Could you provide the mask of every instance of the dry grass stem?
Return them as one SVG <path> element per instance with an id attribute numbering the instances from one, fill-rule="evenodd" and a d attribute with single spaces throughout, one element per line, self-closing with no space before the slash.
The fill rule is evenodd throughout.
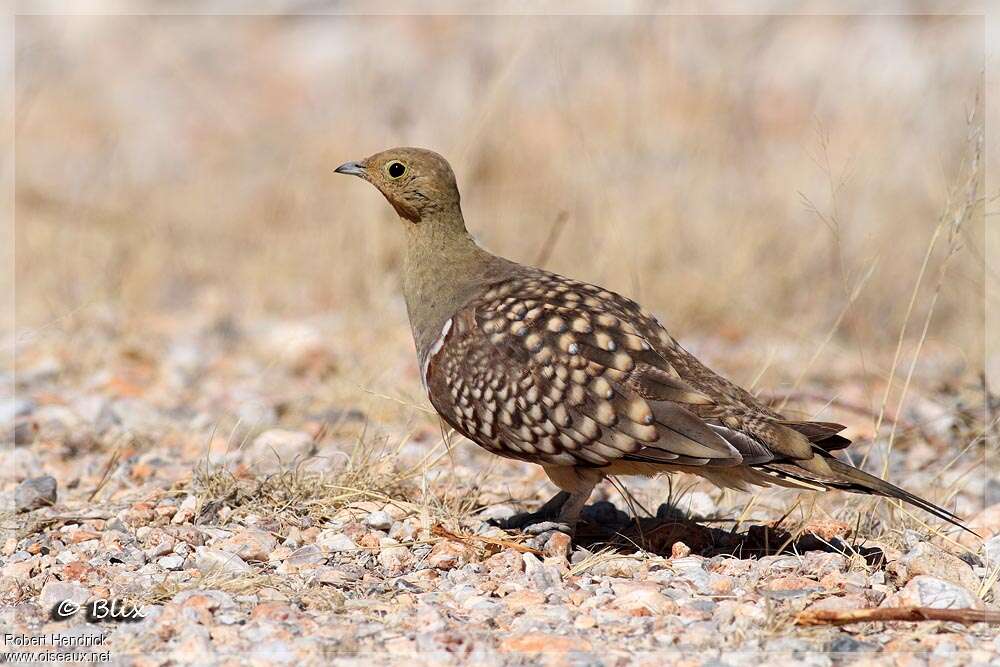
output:
<path id="1" fill-rule="evenodd" d="M 469 543 L 478 543 L 491 545 L 496 547 L 513 549 L 521 553 L 531 553 L 537 555 L 542 555 L 542 551 L 515 541 L 479 535 L 472 535 L 453 532 L 440 525 L 435 525 L 432 529 L 432 534 L 442 537 Z"/>

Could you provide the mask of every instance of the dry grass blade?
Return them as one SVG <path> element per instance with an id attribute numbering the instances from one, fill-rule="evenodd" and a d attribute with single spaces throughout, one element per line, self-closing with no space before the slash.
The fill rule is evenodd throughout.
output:
<path id="1" fill-rule="evenodd" d="M 542 245 L 535 259 L 534 264 L 538 266 L 544 266 L 550 257 L 569 217 L 568 211 L 560 211 L 554 220 Z"/>
<path id="2" fill-rule="evenodd" d="M 237 476 L 225 468 L 214 467 L 204 462 L 195 471 L 193 486 L 203 515 L 209 508 L 227 505 L 232 509 L 234 520 L 245 514 L 269 515 L 285 525 L 299 525 L 301 517 L 307 516 L 316 521 L 325 521 L 343 507 L 360 500 L 375 500 L 412 507 L 411 497 L 415 490 L 410 480 L 414 475 L 426 471 L 426 463 L 406 471 L 398 465 L 398 458 L 383 445 L 377 446 L 361 437 L 342 467 L 331 469 L 311 469 L 318 459 L 298 460 L 289 465 L 281 465 L 277 471 L 266 475 Z"/>
<path id="3" fill-rule="evenodd" d="M 359 386 L 360 391 L 377 398 L 390 401 L 406 408 L 421 411 L 429 414 L 436 415 L 437 413 L 431 409 L 390 395 L 382 393 L 363 387 Z"/>
<path id="4" fill-rule="evenodd" d="M 624 554 L 620 553 L 612 547 L 608 547 L 585 558 L 572 566 L 569 571 L 569 576 L 577 576 L 587 571 L 600 564 L 618 560 L 643 560 L 646 556 L 638 554 Z"/>
<path id="5" fill-rule="evenodd" d="M 821 403 L 826 406 L 833 407 L 862 416 L 876 418 L 871 409 L 857 403 L 817 393 L 799 391 L 789 392 L 774 391 L 760 394 L 759 398 L 769 404 L 778 404 L 785 405 L 790 402 L 794 403 L 809 402 Z M 883 416 L 883 421 L 891 424 L 896 422 L 896 416 L 886 413 Z M 905 428 L 916 428 L 916 426 L 906 424 Z"/>
<path id="6" fill-rule="evenodd" d="M 88 502 L 92 502 L 108 482 L 120 459 L 122 447 L 120 444 L 109 458 L 104 468 L 101 479 L 88 498 Z"/>
<path id="7" fill-rule="evenodd" d="M 542 555 L 541 551 L 514 541 L 498 538 L 494 538 L 486 536 L 461 534 L 452 532 L 440 525 L 435 525 L 430 532 L 435 535 L 468 543 L 472 543 L 477 542 L 507 548 L 513 549 L 522 553 L 531 553 L 537 555 Z"/>
<path id="8" fill-rule="evenodd" d="M 875 424 L 875 434 L 880 429 L 900 357 L 908 324 L 934 249 L 942 233 L 948 232 L 948 243 L 946 254 L 939 267 L 936 281 L 918 342 L 910 363 L 897 406 L 896 414 L 901 414 L 922 349 L 928 337 L 931 323 L 951 261 L 961 249 L 963 229 L 967 229 L 982 201 L 978 195 L 984 135 L 982 123 L 977 121 L 976 113 L 979 103 L 979 94 L 968 119 L 968 132 L 967 143 L 971 156 L 964 160 L 962 166 L 966 173 L 964 181 L 957 187 L 956 191 L 964 190 L 965 197 L 957 206 L 953 203 L 953 196 L 949 196 L 949 201 L 931 237 L 911 296 L 900 332 L 878 418 Z M 881 477 L 887 478 L 890 457 L 895 439 L 898 424 L 894 421 L 890 433 Z M 862 463 L 862 467 L 867 460 L 870 449 Z"/>
<path id="9" fill-rule="evenodd" d="M 796 393 L 798 389 L 839 329 L 842 322 L 861 295 L 866 285 L 874 273 L 877 266 L 877 261 L 871 261 L 864 273 L 855 285 L 834 323 L 830 326 L 825 337 L 796 377 L 788 394 L 776 409 L 780 412 L 784 409 L 790 396 Z"/>
<path id="10" fill-rule="evenodd" d="M 979 590 L 976 592 L 978 597 L 986 601 L 996 585 L 1000 582 L 1000 564 L 990 563 L 986 563 L 989 568 L 987 575 L 983 578 Z M 991 601 L 997 603 L 996 598 Z"/>
<path id="11" fill-rule="evenodd" d="M 264 588 L 279 589 L 283 583 L 280 577 L 258 573 L 237 573 L 227 572 L 220 568 L 213 568 L 186 581 L 178 582 L 165 579 L 140 595 L 139 601 L 144 604 L 162 604 L 171 600 L 181 592 L 192 590 L 216 590 L 235 595 L 246 594 L 255 594 Z"/>
<path id="12" fill-rule="evenodd" d="M 796 624 L 808 626 L 823 625 L 843 625 L 862 622 L 905 621 L 909 622 L 932 621 L 956 622 L 965 624 L 986 623 L 995 624 L 1000 622 L 1000 612 L 994 611 L 970 609 L 942 609 L 923 607 L 889 607 L 851 610 L 822 610 L 800 613 L 795 620 Z"/>

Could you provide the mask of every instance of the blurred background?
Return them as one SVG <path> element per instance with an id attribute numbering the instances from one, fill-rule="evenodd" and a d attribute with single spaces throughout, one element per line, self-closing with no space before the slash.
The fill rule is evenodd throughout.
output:
<path id="1" fill-rule="evenodd" d="M 399 278 L 402 236 L 394 214 L 373 187 L 332 173 L 337 165 L 395 145 L 432 147 L 450 159 L 458 176 L 468 227 L 492 251 L 619 290 L 652 308 L 682 342 L 740 381 L 786 386 L 802 374 L 887 378 L 904 322 L 901 364 L 922 344 L 918 373 L 977 376 L 983 362 L 983 209 L 963 212 L 970 182 L 981 178 L 973 141 L 984 60 L 982 16 L 870 16 L 19 16 L 16 20 L 16 262 L 18 327 L 34 338 L 113 323 L 115 335 L 145 337 L 160 325 L 203 311 L 239 323 L 263 317 L 334 322 L 344 337 L 326 341 L 348 359 L 364 354 L 346 345 L 355 333 L 365 351 L 410 350 Z M 376 387 L 398 385 L 359 360 L 352 383 Z M 880 392 L 859 388 L 859 401 L 877 408 Z M 938 223 L 966 215 L 957 236 Z"/>
<path id="2" fill-rule="evenodd" d="M 986 207 L 983 177 L 984 17 L 904 14 L 965 7 L 944 2 L 878 3 L 883 16 L 292 15 L 296 11 L 357 11 L 351 2 L 270 0 L 274 16 L 17 15 L 15 21 L 16 373 L 0 367 L 0 422 L 12 473 L 0 483 L 0 525 L 27 527 L 5 541 L 0 598 L 25 633 L 47 628 L 42 589 L 85 582 L 95 596 L 181 605 L 178 591 L 224 588 L 192 554 L 221 547 L 252 527 L 272 543 L 226 585 L 248 615 L 254 601 L 287 600 L 294 624 L 332 659 L 403 617 L 448 642 L 439 654 L 483 655 L 440 629 L 438 606 L 457 624 L 473 606 L 449 607 L 439 590 L 419 606 L 382 607 L 380 595 L 413 597 L 395 576 L 427 568 L 436 528 L 480 534 L 485 518 L 536 508 L 554 491 L 537 465 L 502 460 L 445 432 L 422 391 L 400 287 L 403 232 L 390 206 L 371 185 L 333 173 L 337 166 L 395 145 L 425 146 L 446 155 L 456 170 L 468 227 L 493 252 L 622 291 L 657 314 L 683 346 L 787 415 L 843 423 L 854 445 L 838 455 L 957 513 L 983 536 L 1000 535 L 1000 478 L 983 463 L 997 442 L 1000 401 L 984 378 L 984 289 L 1000 285 L 984 268 Z M 634 516 L 658 513 L 670 525 L 679 514 L 718 522 L 739 559 L 799 545 L 769 536 L 761 521 L 796 534 L 850 537 L 851 578 L 816 581 L 867 606 L 904 581 L 868 565 L 856 550 L 875 544 L 895 566 L 930 541 L 963 549 L 964 593 L 994 604 L 1000 597 L 995 554 L 923 512 L 844 493 L 724 492 L 690 475 L 602 483 L 592 496 Z M 236 635 L 210 632 L 197 609 L 165 606 L 152 634 L 118 633 L 113 648 L 155 657 L 172 644 L 196 662 Z M 724 611 L 783 643 L 806 598 L 758 585 L 758 574 L 800 573 L 773 562 L 764 570 L 741 570 L 733 596 L 755 601 L 757 612 Z M 256 613 L 231 627 L 271 662 L 287 634 L 260 634 Z M 762 648 L 757 635 L 699 622 L 696 636 Z M 164 3 L 85 0 L 94 11 L 165 11 Z M 866 651 L 875 646 L 852 631 L 848 645 L 807 633 L 824 650 Z M 521 613 L 522 629 L 566 624 L 563 613 Z M 703 6 L 623 1 L 603 8 L 704 11 Z M 232 11 L 233 2 L 170 3 L 169 11 Z M 679 533 L 653 531 L 655 553 L 674 556 Z M 751 11 L 806 11 L 819 5 L 769 0 Z M 917 565 L 908 557 L 903 571 L 947 576 L 944 565 Z M 386 533 L 356 522 L 392 510 Z M 888 644 L 878 644 L 942 653 L 958 644 Z M 660 612 L 641 640 L 663 641 Z M 344 565 L 351 578 L 324 579 L 315 573 Z M 438 580 L 471 591 L 459 570 Z M 292 550 L 318 550 L 289 570 Z M 168 529 L 180 560 L 160 551 Z M 707 554 L 683 532 L 686 551 Z M 685 610 L 684 637 L 697 630 Z M 625 554 L 640 545 L 625 533 Z M 538 4 L 509 0 L 518 11 Z"/>

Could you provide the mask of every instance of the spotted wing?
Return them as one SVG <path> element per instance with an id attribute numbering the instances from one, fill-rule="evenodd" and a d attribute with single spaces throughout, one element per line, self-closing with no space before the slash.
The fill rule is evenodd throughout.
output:
<path id="1" fill-rule="evenodd" d="M 632 301 L 600 288 L 544 272 L 534 272 L 496 283 L 456 314 L 427 362 L 427 385 L 433 405 L 453 427 L 480 445 L 501 455 L 547 464 L 605 466 L 616 460 L 685 465 L 734 465 L 742 462 L 741 452 L 691 410 L 712 404 L 712 399 L 688 384 L 648 339 L 649 332 L 663 329 Z"/>

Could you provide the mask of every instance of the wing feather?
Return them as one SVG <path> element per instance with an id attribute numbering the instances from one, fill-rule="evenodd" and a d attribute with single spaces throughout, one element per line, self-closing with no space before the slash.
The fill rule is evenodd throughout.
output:
<path id="1" fill-rule="evenodd" d="M 581 465 L 604 466 L 617 459 L 672 461 L 690 465 L 736 465 L 742 460 L 741 452 L 687 407 L 711 405 L 713 399 L 684 381 L 643 332 L 656 322 L 632 301 L 596 287 L 542 272 L 531 272 L 488 290 L 461 309 L 426 363 L 431 402 L 453 427 L 474 441 L 499 454 L 544 463 L 562 463 L 571 457 Z"/>

